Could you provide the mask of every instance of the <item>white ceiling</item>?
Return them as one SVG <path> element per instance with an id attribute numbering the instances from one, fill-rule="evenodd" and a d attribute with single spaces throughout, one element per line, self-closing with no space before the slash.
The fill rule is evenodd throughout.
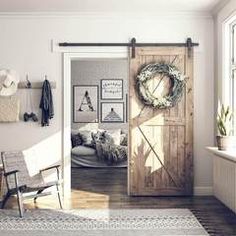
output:
<path id="1" fill-rule="evenodd" d="M 186 11 L 203 12 L 207 12 L 211 11 L 219 4 L 227 0 L 0 0 L 0 12 L 30 12 L 34 11 L 41 12 L 93 12 L 134 12 L 153 12 L 168 11 L 172 12 L 177 11 Z"/>

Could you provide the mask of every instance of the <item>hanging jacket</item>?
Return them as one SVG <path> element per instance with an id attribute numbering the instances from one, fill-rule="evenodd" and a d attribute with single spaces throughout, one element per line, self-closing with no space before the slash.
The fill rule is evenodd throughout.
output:
<path id="1" fill-rule="evenodd" d="M 49 120 L 53 118 L 54 114 L 53 99 L 50 82 L 46 79 L 43 83 L 42 90 L 42 94 L 39 108 L 42 109 L 42 114 L 41 125 L 44 126 L 49 126 Z"/>

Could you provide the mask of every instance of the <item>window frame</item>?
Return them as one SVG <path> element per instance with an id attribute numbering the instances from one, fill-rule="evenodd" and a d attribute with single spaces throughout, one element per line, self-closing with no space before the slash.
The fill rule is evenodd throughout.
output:
<path id="1" fill-rule="evenodd" d="M 235 32 L 236 28 L 236 20 L 229 25 L 230 29 L 229 34 L 230 32 L 230 44 L 229 51 L 230 49 L 229 68 L 229 91 L 229 104 L 232 110 L 235 111 L 236 111 L 236 89 L 235 85 L 236 85 L 235 79 L 236 79 L 235 75 L 236 71 L 236 55 L 235 50 L 236 43 L 235 45 L 236 36 Z M 233 117 L 232 122 L 233 134 L 234 136 L 236 132 L 235 121 L 235 117 Z"/>
<path id="2" fill-rule="evenodd" d="M 233 112 L 235 112 L 236 110 L 236 55 L 236 11 L 235 13 L 231 15 L 228 19 L 226 19 L 223 25 L 223 34 L 222 57 L 222 64 L 223 70 L 222 77 L 221 100 L 221 102 L 225 105 L 229 105 Z M 236 135 L 236 118 L 235 116 L 232 120 L 232 135 Z"/>

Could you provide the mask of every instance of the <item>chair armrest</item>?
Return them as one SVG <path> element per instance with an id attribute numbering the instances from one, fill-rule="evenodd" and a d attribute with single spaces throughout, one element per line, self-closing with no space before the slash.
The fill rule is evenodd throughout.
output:
<path id="1" fill-rule="evenodd" d="M 12 194 L 18 193 L 16 192 L 19 191 L 23 192 L 27 187 L 27 185 L 20 185 L 20 187 L 18 181 L 18 177 L 17 173 L 21 171 L 18 170 L 14 170 L 9 172 L 4 173 L 5 178 L 6 176 L 7 187 L 8 191 Z M 14 174 L 15 187 L 13 188 L 9 188 L 8 182 L 7 181 L 7 177 L 11 175 L 12 175 Z"/>
<path id="2" fill-rule="evenodd" d="M 61 166 L 59 165 L 56 165 L 52 166 L 45 168 L 39 171 L 41 172 L 49 170 L 55 168 L 57 169 Z"/>
<path id="3" fill-rule="evenodd" d="M 7 176 L 18 173 L 20 171 L 18 170 L 12 170 L 14 171 L 6 172 L 5 171 L 4 176 Z"/>

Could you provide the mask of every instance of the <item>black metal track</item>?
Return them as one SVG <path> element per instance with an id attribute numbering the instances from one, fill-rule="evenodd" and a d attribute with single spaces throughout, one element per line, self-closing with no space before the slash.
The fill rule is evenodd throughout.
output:
<path id="1" fill-rule="evenodd" d="M 199 43 L 193 43 L 191 38 L 187 38 L 186 43 L 136 43 L 136 39 L 134 38 L 133 37 L 129 43 L 69 43 L 67 42 L 59 43 L 60 48 L 61 47 L 131 47 L 132 49 L 132 57 L 135 57 L 135 47 L 187 47 L 190 55 L 192 47 L 199 46 Z"/>
<path id="2" fill-rule="evenodd" d="M 130 43 L 72 43 L 62 42 L 64 43 L 59 43 L 59 46 L 62 47 L 99 47 L 121 47 L 123 46 L 128 47 L 132 47 L 132 44 Z M 158 47 L 166 46 L 169 47 L 173 46 L 182 47 L 187 47 L 187 44 L 185 43 L 137 43 L 136 42 L 135 47 L 153 47 L 151 46 Z M 192 47 L 195 46 L 199 46 L 199 43 L 192 43 Z"/>

